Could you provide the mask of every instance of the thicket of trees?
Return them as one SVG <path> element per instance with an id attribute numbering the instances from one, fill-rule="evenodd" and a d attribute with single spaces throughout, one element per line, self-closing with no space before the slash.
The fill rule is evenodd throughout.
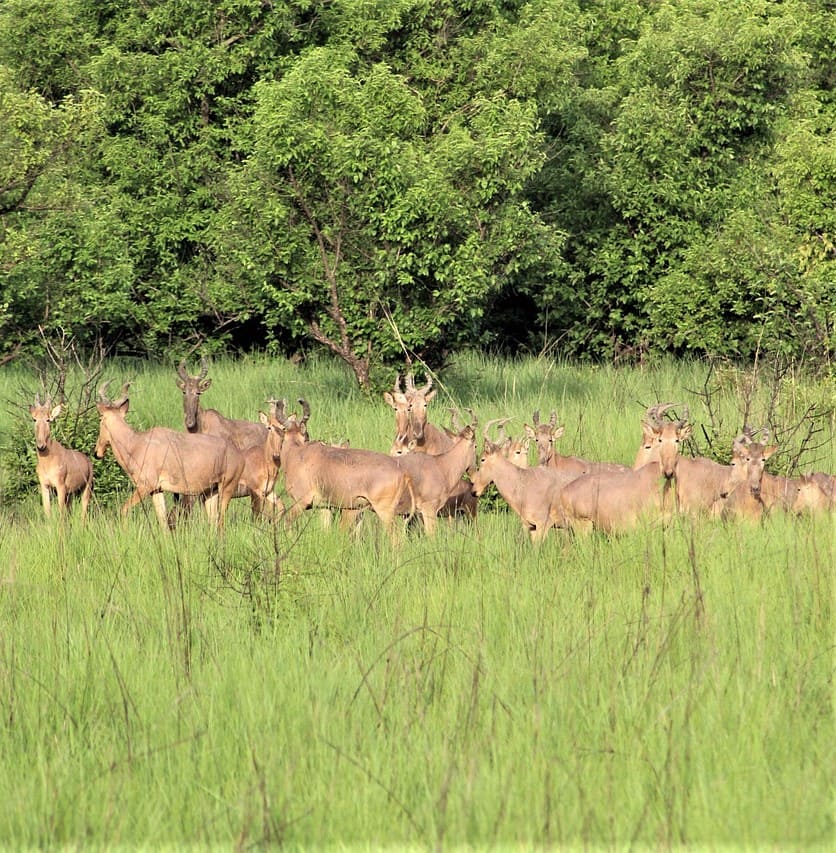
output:
<path id="1" fill-rule="evenodd" d="M 598 358 L 661 349 L 748 357 L 760 349 L 831 359 L 836 348 L 836 133 L 836 20 L 831 3 L 814 0 L 531 0 L 3 0 L 0 4 L 0 360 L 42 345 L 38 328 L 123 352 L 183 352 L 193 347 L 268 346 L 287 352 L 317 343 L 343 357 L 364 384 L 379 366 L 403 359 L 403 348 L 433 363 L 459 345 L 555 347 L 568 354 Z"/>

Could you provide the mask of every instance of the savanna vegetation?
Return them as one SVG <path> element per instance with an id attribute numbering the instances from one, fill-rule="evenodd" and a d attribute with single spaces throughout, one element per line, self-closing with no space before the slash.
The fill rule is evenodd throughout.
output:
<path id="1" fill-rule="evenodd" d="M 285 355 L 323 347 L 348 362 L 361 385 L 372 387 L 403 359 L 403 347 L 435 367 L 463 345 L 597 359 L 640 359 L 655 351 L 749 358 L 764 352 L 833 361 L 836 303 L 834 260 L 836 161 L 833 88 L 836 17 L 820 0 L 688 0 L 672 3 L 625 0 L 399 0 L 158 2 L 82 0 L 3 0 L 0 11 L 0 359 L 40 350 L 39 328 L 123 355 L 262 349 Z"/>
<path id="2" fill-rule="evenodd" d="M 35 468 L 31 449 L 9 450 L 8 438 L 33 430 L 25 405 L 42 379 L 21 363 L 0 372 L 4 489 L 0 512 L 0 843 L 13 847 L 220 846 L 363 847 L 653 846 L 825 848 L 832 837 L 833 733 L 832 682 L 834 516 L 773 513 L 760 525 L 681 517 L 664 526 L 648 523 L 620 536 L 571 537 L 556 531 L 534 549 L 513 513 L 486 497 L 476 523 L 444 524 L 432 539 L 411 527 L 394 546 L 369 516 L 354 536 L 310 513 L 292 529 L 251 518 L 247 501 L 235 500 L 222 537 L 197 513 L 168 535 L 159 529 L 150 507 L 136 508 L 124 524 L 117 519 L 122 492 L 110 457 L 96 473 L 105 485 L 82 525 L 76 508 L 65 523 L 44 520 L 35 487 L 9 495 L 18 471 Z M 499 361 L 469 354 L 455 359 L 438 379 L 431 419 L 447 423 L 446 406 L 471 406 L 481 422 L 508 415 L 515 435 L 534 410 L 560 412 L 563 451 L 631 463 L 645 407 L 662 399 L 688 405 L 700 452 L 726 446 L 744 421 L 774 426 L 782 450 L 767 463 L 771 471 L 835 470 L 833 379 L 764 364 L 748 371 L 719 363 L 658 361 L 639 369 L 576 365 L 545 358 Z M 338 362 L 314 359 L 301 363 L 253 355 L 246 359 L 213 361 L 205 404 L 250 419 L 270 397 L 310 400 L 313 436 L 385 451 L 393 436 L 392 410 L 379 398 L 368 399 Z M 135 426 L 183 426 L 175 364 L 107 359 L 102 376 L 132 383 L 130 420 Z M 87 376 L 79 367 L 67 373 L 64 392 L 75 401 Z"/>

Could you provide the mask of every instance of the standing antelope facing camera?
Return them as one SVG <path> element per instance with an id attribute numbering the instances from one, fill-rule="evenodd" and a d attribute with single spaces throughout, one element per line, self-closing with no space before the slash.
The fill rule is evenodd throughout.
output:
<path id="1" fill-rule="evenodd" d="M 414 440 L 414 451 L 435 454 L 443 453 L 451 447 L 454 441 L 444 430 L 437 427 L 428 421 L 428 405 L 436 395 L 436 391 L 432 390 L 432 381 L 430 377 L 425 386 L 419 389 L 415 387 L 413 374 L 407 373 L 405 390 L 401 389 L 400 376 L 396 377 L 393 392 L 384 392 L 384 399 L 396 412 L 396 437 L 392 447 L 392 453 L 396 452 L 398 447 L 405 447 Z"/>
<path id="2" fill-rule="evenodd" d="M 116 460 L 134 483 L 135 490 L 122 507 L 120 512 L 124 518 L 131 508 L 150 495 L 161 526 L 168 529 L 164 492 L 206 498 L 206 513 L 222 530 L 229 501 L 236 493 L 244 467 L 243 455 L 233 444 L 218 436 L 185 433 L 162 427 L 155 427 L 145 431 L 136 431 L 125 421 L 129 409 L 128 382 L 123 386 L 120 398 L 114 402 L 104 397 L 107 382 L 99 388 L 97 407 L 100 417 L 100 429 L 95 451 L 96 458 L 103 458 L 108 447 L 112 448 Z"/>
<path id="3" fill-rule="evenodd" d="M 231 419 L 224 416 L 214 409 L 203 409 L 199 397 L 211 386 L 212 380 L 207 378 L 208 366 L 203 357 L 199 374 L 195 376 L 188 375 L 184 360 L 177 368 L 178 379 L 176 385 L 183 392 L 184 423 L 187 433 L 215 435 L 225 439 L 243 451 L 254 445 L 262 445 L 267 437 L 267 430 L 263 423 L 239 419 Z"/>
<path id="4" fill-rule="evenodd" d="M 565 525 L 574 530 L 600 529 L 606 532 L 619 532 L 635 526 L 643 515 L 666 517 L 673 513 L 675 501 L 673 490 L 677 474 L 680 445 L 691 433 L 691 426 L 685 421 L 663 421 L 655 419 L 641 423 L 645 439 L 653 446 L 656 459 L 638 469 L 629 469 L 625 471 L 607 471 L 584 475 L 568 484 L 562 491 L 560 504 Z"/>
<path id="5" fill-rule="evenodd" d="M 43 509 L 47 518 L 51 517 L 51 491 L 55 491 L 59 514 L 63 515 L 69 503 L 70 497 L 80 493 L 82 520 L 86 517 L 92 493 L 93 481 L 92 463 L 86 455 L 78 451 L 64 447 L 61 443 L 51 437 L 51 423 L 59 417 L 63 408 L 62 404 L 53 405 L 48 398 L 42 403 L 38 394 L 33 405 L 29 405 L 29 411 L 34 421 L 37 458 L 36 471 L 40 487 Z"/>
<path id="6" fill-rule="evenodd" d="M 774 445 L 768 446 L 764 443 L 754 441 L 752 432 L 744 430 L 743 434 L 733 441 L 731 468 L 732 472 L 727 485 L 727 496 L 722 509 L 722 518 L 739 517 L 757 521 L 762 518 L 766 509 L 762 496 L 762 487 L 765 463 L 778 448 Z M 766 441 L 769 433 L 764 430 Z"/>

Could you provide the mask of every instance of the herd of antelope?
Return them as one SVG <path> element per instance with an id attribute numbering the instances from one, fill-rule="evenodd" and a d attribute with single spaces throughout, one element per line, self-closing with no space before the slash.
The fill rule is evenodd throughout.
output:
<path id="1" fill-rule="evenodd" d="M 129 383 L 114 401 L 106 396 L 108 382 L 100 387 L 96 404 L 101 423 L 94 455 L 103 459 L 108 447 L 135 487 L 121 509 L 122 515 L 150 495 L 161 526 L 171 527 L 173 515 L 166 509 L 165 492 L 173 493 L 186 509 L 201 500 L 211 521 L 221 529 L 231 498 L 250 497 L 253 515 L 293 520 L 315 506 L 340 512 L 342 524 L 355 524 L 363 510 L 371 509 L 392 534 L 397 518 L 419 516 L 428 535 L 435 531 L 438 518 L 462 515 L 475 520 L 479 497 L 492 482 L 536 543 L 553 528 L 615 532 L 633 528 L 640 518 L 664 520 L 676 513 L 702 513 L 721 518 L 762 518 L 766 513 L 832 510 L 836 501 L 836 476 L 817 472 L 792 478 L 770 475 L 763 466 L 776 449 L 765 430 L 745 430 L 733 441 L 731 465 L 723 465 L 705 458 L 682 456 L 680 448 L 691 432 L 687 411 L 679 421 L 666 416 L 674 405 L 662 404 L 649 408 L 641 424 L 642 438 L 633 467 L 560 455 L 555 446 L 563 431 L 554 412 L 544 424 L 536 411 L 522 438 L 514 439 L 504 433 L 510 418 L 493 419 L 485 425 L 478 463 L 475 415 L 462 425 L 454 415 L 452 429 L 441 428 L 428 421 L 428 407 L 435 395 L 431 380 L 419 389 L 410 373 L 383 397 L 395 413 L 395 437 L 388 454 L 312 440 L 308 434 L 309 404 L 300 399 L 301 414 L 288 412 L 284 400 L 269 400 L 269 413 L 259 413 L 259 422 L 231 419 L 201 405 L 200 397 L 211 385 L 205 361 L 195 377 L 180 363 L 177 384 L 183 395 L 185 432 L 158 426 L 141 432 L 127 424 Z M 85 453 L 64 447 L 51 436 L 50 426 L 63 408 L 38 396 L 29 410 L 35 424 L 37 471 L 44 511 L 50 516 L 52 492 L 62 513 L 72 495 L 80 495 L 82 517 L 86 516 L 92 493 L 94 468 Z M 286 504 L 275 492 L 281 471 Z M 536 448 L 537 464 L 528 464 L 531 446 Z"/>

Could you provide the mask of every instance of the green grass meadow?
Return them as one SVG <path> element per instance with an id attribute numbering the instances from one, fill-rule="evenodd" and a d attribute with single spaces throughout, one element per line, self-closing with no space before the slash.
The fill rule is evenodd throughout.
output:
<path id="1" fill-rule="evenodd" d="M 412 527 L 393 545 L 370 516 L 353 535 L 309 512 L 293 529 L 251 519 L 248 501 L 234 500 L 223 538 L 197 513 L 171 535 L 159 530 L 151 507 L 139 507 L 122 523 L 116 502 L 94 499 L 88 524 L 44 520 L 36 489 L 28 500 L 0 505 L 0 847 L 9 848 L 217 847 L 360 848 L 705 847 L 825 849 L 833 842 L 833 588 L 836 530 L 835 516 L 797 517 L 777 514 L 758 524 L 683 518 L 618 536 L 570 537 L 553 530 L 541 548 L 532 547 L 517 518 L 497 501 L 487 502 L 476 523 L 443 523 L 433 539 Z M 535 408 L 567 425 L 561 452 L 627 462 L 635 457 L 644 407 L 661 400 L 688 404 L 695 430 L 706 423 L 706 364 L 665 362 L 642 369 L 576 366 L 543 359 L 499 361 L 469 354 L 441 375 L 431 419 L 449 424 L 448 405 L 471 406 L 481 421 L 513 415 L 507 431 L 518 435 Z M 310 400 L 312 436 L 386 451 L 393 435 L 393 414 L 380 397 L 365 399 L 338 365 L 323 361 L 294 365 L 261 357 L 213 363 L 204 403 L 231 416 L 255 418 L 267 397 Z M 713 405 L 731 434 L 749 398 L 754 419 L 775 395 L 788 424 L 815 404 L 821 412 L 836 405 L 834 380 L 785 374 L 777 385 L 761 375 L 731 370 L 712 374 Z M 114 386 L 132 378 L 130 423 L 182 427 L 182 407 L 173 365 L 112 363 Z M 820 418 L 817 448 L 802 459 L 802 470 L 836 470 L 833 414 Z M 9 366 L 0 373 L 0 396 L 16 402 L 36 390 L 36 375 Z M 0 434 L 7 434 L 21 414 L 9 403 L 0 411 Z"/>

